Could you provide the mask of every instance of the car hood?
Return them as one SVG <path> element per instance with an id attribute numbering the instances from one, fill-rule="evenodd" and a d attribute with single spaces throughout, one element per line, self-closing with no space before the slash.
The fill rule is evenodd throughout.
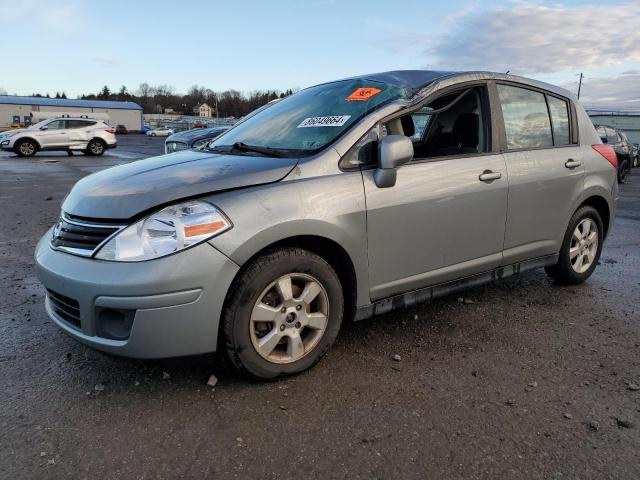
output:
<path id="1" fill-rule="evenodd" d="M 215 135 L 219 135 L 225 131 L 217 127 L 215 128 L 204 128 L 194 129 L 186 131 L 174 133 L 167 138 L 166 142 L 177 141 L 188 142 L 188 141 L 211 137 Z"/>
<path id="2" fill-rule="evenodd" d="M 129 219 L 140 213 L 180 199 L 208 194 L 218 191 L 275 182 L 285 177 L 298 164 L 298 158 L 275 158 L 259 156 L 217 154 L 188 150 L 167 155 L 145 159 L 107 169 L 88 176 L 77 182 L 63 203 L 62 209 L 67 213 L 76 216 L 100 219 Z"/>

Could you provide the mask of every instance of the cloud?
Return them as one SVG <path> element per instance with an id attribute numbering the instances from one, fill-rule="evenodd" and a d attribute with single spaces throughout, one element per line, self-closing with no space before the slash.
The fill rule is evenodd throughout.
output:
<path id="1" fill-rule="evenodd" d="M 587 76 L 583 81 L 580 100 L 582 104 L 591 107 L 640 109 L 640 71 L 629 71 L 617 77 L 596 77 L 592 78 Z M 564 87 L 572 91 L 577 91 L 577 83 L 572 83 Z"/>
<path id="2" fill-rule="evenodd" d="M 597 3 L 572 6 L 546 5 L 537 5 L 526 2 L 517 2 L 510 8 L 500 8 L 482 11 L 467 10 L 464 14 L 453 17 L 446 34 L 438 36 L 418 33 L 390 39 L 391 47 L 395 51 L 401 46 L 411 45 L 420 49 L 430 63 L 427 67 L 438 69 L 469 70 L 474 69 L 505 71 L 521 74 L 550 73 L 572 69 L 618 65 L 640 62 L 640 9 L 637 4 L 628 3 L 612 4 Z"/>

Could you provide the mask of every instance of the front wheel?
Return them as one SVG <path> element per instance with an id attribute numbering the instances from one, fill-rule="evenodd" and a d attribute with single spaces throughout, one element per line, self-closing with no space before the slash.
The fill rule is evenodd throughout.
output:
<path id="1" fill-rule="evenodd" d="M 239 276 L 231 287 L 223 315 L 223 331 L 226 351 L 233 364 L 242 372 L 255 379 L 269 380 L 303 371 L 314 365 L 328 350 L 337 336 L 343 318 L 344 298 L 340 280 L 334 269 L 322 258 L 315 254 L 299 248 L 284 248 L 269 252 L 255 259 Z"/>
<path id="2" fill-rule="evenodd" d="M 604 237 L 602 220 L 597 210 L 590 206 L 583 206 L 575 212 L 570 221 L 563 241 L 557 264 L 546 268 L 547 274 L 560 284 L 581 284 L 589 278 L 597 266 L 600 256 Z"/>
<path id="3" fill-rule="evenodd" d="M 26 139 L 21 141 L 16 145 L 15 150 L 16 154 L 22 157 L 32 157 L 36 153 L 38 149 L 37 145 L 34 141 Z"/>

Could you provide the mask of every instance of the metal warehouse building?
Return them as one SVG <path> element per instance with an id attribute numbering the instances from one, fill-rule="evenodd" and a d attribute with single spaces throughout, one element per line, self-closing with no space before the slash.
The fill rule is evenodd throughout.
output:
<path id="1" fill-rule="evenodd" d="M 617 110 L 599 109 L 591 107 L 586 107 L 587 112 L 593 123 L 599 125 L 604 125 L 620 129 L 625 132 L 630 141 L 634 143 L 640 143 L 640 110 Z"/>
<path id="2" fill-rule="evenodd" d="M 78 116 L 85 115 L 91 118 L 92 114 L 97 118 L 105 120 L 113 126 L 121 124 L 126 126 L 128 130 L 137 131 L 141 129 L 143 124 L 143 109 L 138 104 L 130 102 L 90 100 L 60 99 L 38 97 L 11 96 L 0 96 L 0 130 L 6 129 L 12 126 L 25 126 L 48 117 L 64 115 Z"/>

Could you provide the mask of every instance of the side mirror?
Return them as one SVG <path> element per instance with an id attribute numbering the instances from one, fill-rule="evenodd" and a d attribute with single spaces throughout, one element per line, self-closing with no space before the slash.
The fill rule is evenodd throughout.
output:
<path id="1" fill-rule="evenodd" d="M 46 125 L 41 127 L 40 126 L 40 130 L 45 131 L 43 130 L 48 130 L 48 126 Z"/>
<path id="2" fill-rule="evenodd" d="M 379 188 L 387 188 L 395 185 L 397 176 L 397 168 L 407 163 L 413 159 L 414 151 L 412 141 L 407 137 L 403 135 L 388 135 L 382 139 L 379 145 L 378 166 L 374 174 L 374 181 Z"/>

